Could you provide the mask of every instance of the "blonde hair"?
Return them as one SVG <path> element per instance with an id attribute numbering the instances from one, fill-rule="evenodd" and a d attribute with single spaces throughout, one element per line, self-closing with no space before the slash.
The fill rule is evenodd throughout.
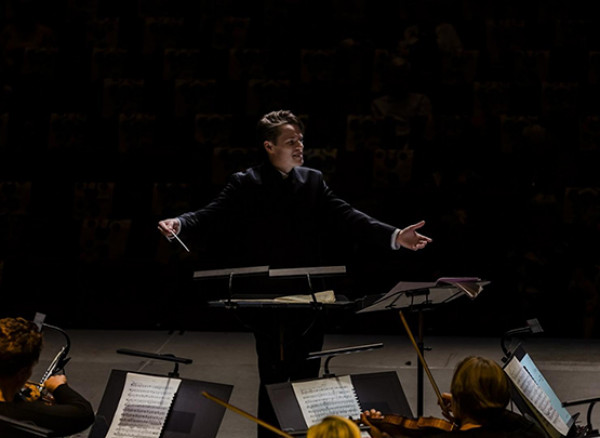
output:
<path id="1" fill-rule="evenodd" d="M 452 379 L 451 388 L 453 405 L 452 407 L 454 416 L 459 420 L 469 417 L 484 424 L 491 414 L 505 408 L 510 400 L 509 382 L 502 368 L 495 361 L 477 356 L 471 356 L 462 360 L 457 366 Z"/>
<path id="2" fill-rule="evenodd" d="M 321 422 L 310 427 L 305 438 L 360 438 L 361 434 L 360 429 L 356 423 L 349 419 L 340 416 L 332 415 L 324 418 Z"/>

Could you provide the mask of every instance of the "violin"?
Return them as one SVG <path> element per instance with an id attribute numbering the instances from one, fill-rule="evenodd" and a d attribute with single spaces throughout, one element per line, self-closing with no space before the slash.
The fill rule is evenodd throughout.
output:
<path id="1" fill-rule="evenodd" d="M 380 417 L 370 417 L 363 414 L 362 418 L 364 422 L 388 434 L 393 438 L 410 437 L 420 437 L 435 432 L 448 432 L 459 429 L 455 422 L 444 419 L 433 417 L 421 417 L 414 419 L 394 414 L 385 415 Z M 452 419 L 452 414 L 437 385 L 416 342 L 408 324 L 401 310 L 400 317 L 421 363 L 437 396 L 439 404 L 445 417 Z"/>
<path id="2" fill-rule="evenodd" d="M 448 420 L 432 417 L 421 417 L 413 419 L 395 414 L 391 414 L 376 418 L 370 418 L 364 422 L 386 433 L 393 438 L 414 437 L 421 437 L 425 436 L 429 433 L 442 432 L 449 432 L 457 429 L 456 425 Z"/>

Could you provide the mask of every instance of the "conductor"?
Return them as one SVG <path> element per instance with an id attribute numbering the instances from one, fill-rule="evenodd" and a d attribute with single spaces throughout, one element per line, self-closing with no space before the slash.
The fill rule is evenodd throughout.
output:
<path id="1" fill-rule="evenodd" d="M 228 266 L 268 266 L 272 268 L 322 266 L 322 252 L 327 230 L 335 229 L 350 241 L 364 241 L 390 251 L 405 248 L 415 251 L 425 247 L 432 240 L 418 232 L 425 225 L 424 221 L 401 228 L 384 223 L 356 209 L 335 195 L 326 183 L 320 171 L 302 166 L 304 162 L 304 123 L 289 110 L 277 110 L 262 116 L 257 125 L 257 138 L 266 155 L 265 162 L 232 175 L 224 188 L 216 198 L 201 209 L 159 221 L 158 229 L 166 238 L 192 233 L 205 233 L 225 223 L 233 242 L 228 249 Z M 254 329 L 260 381 L 258 417 L 274 425 L 278 424 L 266 391 L 266 385 L 285 381 L 318 377 L 320 361 L 305 361 L 308 352 L 322 350 L 324 336 L 323 327 L 317 322 L 306 326 L 306 320 L 296 315 L 285 315 L 283 328 L 273 322 L 272 318 L 260 318 Z M 268 430 L 259 427 L 259 437 L 271 436 Z"/>

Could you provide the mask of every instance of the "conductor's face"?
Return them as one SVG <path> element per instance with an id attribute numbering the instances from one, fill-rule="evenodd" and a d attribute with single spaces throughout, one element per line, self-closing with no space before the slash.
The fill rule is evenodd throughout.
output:
<path id="1" fill-rule="evenodd" d="M 264 141 L 264 146 L 269 158 L 271 164 L 279 170 L 285 173 L 289 173 L 294 167 L 302 165 L 304 161 L 303 154 L 304 145 L 303 144 L 303 134 L 297 125 L 287 124 L 280 127 L 279 134 L 275 143 L 268 141 Z"/>

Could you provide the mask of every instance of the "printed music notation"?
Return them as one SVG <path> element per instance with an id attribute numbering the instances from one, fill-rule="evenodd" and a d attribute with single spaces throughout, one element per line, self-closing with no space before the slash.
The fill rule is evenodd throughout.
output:
<path id="1" fill-rule="evenodd" d="M 530 355 L 526 355 L 520 362 L 515 356 L 510 360 L 505 369 L 508 376 L 518 389 L 524 396 L 551 426 L 553 426 L 562 436 L 566 436 L 570 430 L 567 424 L 569 414 L 562 406 L 555 393 L 550 387 L 529 356 Z"/>
<path id="2" fill-rule="evenodd" d="M 300 406 L 305 421 L 308 427 L 318 423 L 325 417 L 329 415 L 337 415 L 348 418 L 356 419 L 360 418 L 361 409 L 350 376 L 340 376 L 338 377 L 325 378 L 308 381 L 292 383 L 293 390 Z"/>
<path id="3" fill-rule="evenodd" d="M 158 438 L 161 434 L 164 424 L 181 381 L 180 379 L 145 375 L 132 373 L 128 373 L 120 400 L 106 438 Z"/>

